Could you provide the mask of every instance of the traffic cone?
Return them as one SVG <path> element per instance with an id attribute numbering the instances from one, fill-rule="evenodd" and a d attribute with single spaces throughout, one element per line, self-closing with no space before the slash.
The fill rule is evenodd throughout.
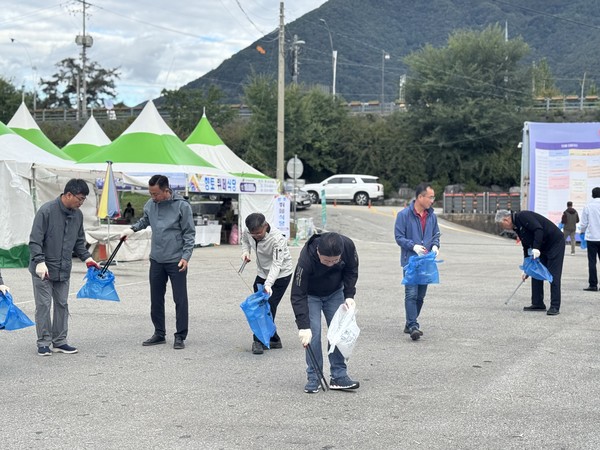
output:
<path id="1" fill-rule="evenodd" d="M 337 203 L 335 198 L 334 201 L 333 206 L 336 207 L 337 207 Z"/>
<path id="2" fill-rule="evenodd" d="M 370 200 L 369 198 L 368 204 L 368 208 L 371 208 L 372 206 L 371 198 Z"/>

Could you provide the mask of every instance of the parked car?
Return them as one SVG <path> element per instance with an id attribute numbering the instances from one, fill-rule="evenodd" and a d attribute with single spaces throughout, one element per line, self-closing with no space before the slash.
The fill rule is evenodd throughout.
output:
<path id="1" fill-rule="evenodd" d="M 341 174 L 332 176 L 319 183 L 311 184 L 307 184 L 302 188 L 308 192 L 313 203 L 317 203 L 320 199 L 321 192 L 325 190 L 325 197 L 327 201 L 347 201 L 354 202 L 358 205 L 368 205 L 369 201 L 383 200 L 384 194 L 384 188 L 382 184 L 378 183 L 378 177 L 369 175 Z"/>
<path id="2" fill-rule="evenodd" d="M 312 203 L 310 195 L 305 190 L 301 189 L 296 185 L 295 189 L 293 183 L 285 183 L 285 191 L 289 194 L 290 198 L 290 205 L 293 205 L 294 200 L 296 203 L 296 209 L 305 209 L 310 207 Z"/>

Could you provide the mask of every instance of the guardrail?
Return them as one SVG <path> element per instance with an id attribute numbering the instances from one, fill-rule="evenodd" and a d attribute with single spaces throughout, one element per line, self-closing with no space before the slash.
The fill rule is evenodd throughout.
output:
<path id="1" fill-rule="evenodd" d="M 499 210 L 504 209 L 514 211 L 520 211 L 521 199 L 520 193 L 507 193 L 483 192 L 481 193 L 444 193 L 443 200 L 443 211 L 447 214 L 457 213 L 474 214 L 492 214 Z"/>

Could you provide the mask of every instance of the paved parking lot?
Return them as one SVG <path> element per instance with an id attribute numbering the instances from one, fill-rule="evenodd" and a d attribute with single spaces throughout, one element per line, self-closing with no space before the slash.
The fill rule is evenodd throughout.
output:
<path id="1" fill-rule="evenodd" d="M 252 264 L 238 277 L 240 249 L 229 245 L 196 249 L 189 268 L 190 332 L 185 350 L 172 350 L 174 308 L 169 296 L 167 311 L 168 345 L 142 347 L 140 343 L 151 335 L 146 261 L 121 263 L 114 267 L 120 303 L 74 299 L 84 273 L 84 265 L 76 263 L 71 286 L 69 342 L 79 348 L 79 354 L 37 357 L 34 328 L 0 333 L 1 447 L 9 449 L 243 449 L 498 448 L 591 449 L 600 448 L 599 415 L 600 293 L 582 292 L 587 283 L 587 260 L 584 252 L 566 256 L 563 278 L 563 306 L 559 317 L 521 311 L 529 301 L 530 284 L 523 285 L 508 305 L 503 304 L 520 281 L 521 249 L 512 241 L 442 221 L 440 284 L 430 288 L 420 320 L 425 336 L 414 343 L 402 332 L 404 316 L 399 251 L 393 239 L 394 207 L 327 206 L 328 228 L 355 238 L 361 265 L 356 299 L 361 337 L 349 363 L 349 374 L 362 382 L 359 391 L 304 394 L 304 353 L 299 343 L 288 294 L 278 310 L 277 326 L 285 348 L 254 355 L 250 352 L 251 335 L 239 305 L 247 295 L 255 272 Z M 30 277 L 25 269 L 4 269 L 2 273 L 20 307 L 33 319 L 34 309 Z M 319 205 L 298 213 L 320 223 Z M 293 256 L 297 259 L 301 246 L 291 246 Z"/>

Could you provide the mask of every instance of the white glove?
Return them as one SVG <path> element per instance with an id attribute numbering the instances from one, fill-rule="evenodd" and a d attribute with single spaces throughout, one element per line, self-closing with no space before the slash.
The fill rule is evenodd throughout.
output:
<path id="1" fill-rule="evenodd" d="M 247 262 L 251 261 L 250 256 L 251 255 L 247 252 L 243 252 L 241 257 L 242 261 L 246 261 Z"/>
<path id="2" fill-rule="evenodd" d="M 531 254 L 533 259 L 536 259 L 540 257 L 540 250 L 536 249 L 532 249 L 532 250 Z"/>
<path id="3" fill-rule="evenodd" d="M 9 287 L 5 285 L 1 284 L 3 285 L 0 285 L 0 291 L 3 293 L 1 294 L 5 294 L 10 291 Z"/>
<path id="4" fill-rule="evenodd" d="M 131 228 L 129 227 L 122 232 L 120 236 L 120 240 L 125 240 L 129 237 L 135 233 L 135 231 Z"/>
<path id="5" fill-rule="evenodd" d="M 354 299 L 352 298 L 346 298 L 345 300 L 345 304 L 347 309 L 355 308 L 356 304 Z"/>
<path id="6" fill-rule="evenodd" d="M 306 347 L 309 345 L 312 338 L 312 333 L 310 329 L 300 329 L 299 332 L 299 337 L 301 342 L 304 347 Z"/>
<path id="7" fill-rule="evenodd" d="M 435 253 L 436 257 L 439 255 L 439 249 L 437 245 L 433 245 L 432 248 L 432 252 Z"/>
<path id="8" fill-rule="evenodd" d="M 38 276 L 39 277 L 43 280 L 48 277 L 49 277 L 48 270 L 47 266 L 46 266 L 45 262 L 41 262 L 36 265 L 36 267 L 35 271 Z"/>
<path id="9" fill-rule="evenodd" d="M 266 292 L 270 297 L 272 294 L 272 287 L 268 285 L 264 285 L 264 292 Z"/>
<path id="10" fill-rule="evenodd" d="M 413 250 L 418 256 L 422 256 L 426 254 L 427 253 L 427 249 L 424 246 L 420 245 L 416 244 L 418 245 L 414 245 Z"/>

